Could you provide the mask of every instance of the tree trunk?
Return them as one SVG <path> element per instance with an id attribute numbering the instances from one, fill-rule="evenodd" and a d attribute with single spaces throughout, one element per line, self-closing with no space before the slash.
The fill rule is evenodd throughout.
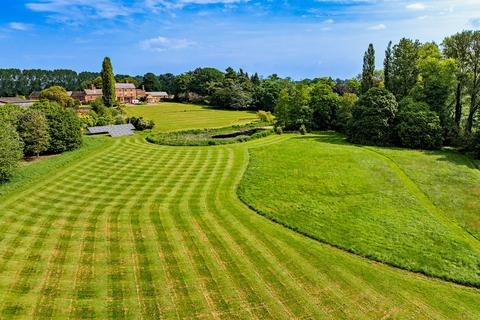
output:
<path id="1" fill-rule="evenodd" d="M 456 97 L 455 116 L 455 122 L 457 126 L 457 128 L 460 128 L 461 119 L 462 115 L 462 99 L 461 95 L 462 91 L 462 87 L 461 83 L 458 83 L 456 93 Z"/>
<path id="2" fill-rule="evenodd" d="M 474 109 L 470 109 L 469 115 L 467 119 L 465 131 L 467 135 L 471 135 L 473 124 L 474 115 L 476 110 Z"/>

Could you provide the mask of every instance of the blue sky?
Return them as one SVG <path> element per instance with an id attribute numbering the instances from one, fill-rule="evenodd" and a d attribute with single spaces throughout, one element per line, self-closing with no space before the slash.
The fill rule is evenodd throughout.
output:
<path id="1" fill-rule="evenodd" d="M 79 71 L 99 71 L 103 56 L 111 56 L 115 73 L 142 74 L 146 72 L 163 73 L 181 73 L 203 65 L 224 69 L 228 66 L 266 75 L 274 73 L 295 78 L 327 76 L 346 78 L 358 74 L 361 69 L 363 52 L 371 41 L 377 49 L 377 65 L 381 66 L 384 50 L 389 40 L 398 41 L 402 36 L 440 42 L 446 36 L 465 29 L 480 28 L 480 0 L 427 0 L 423 1 L 371 0 L 171 0 L 0 0 L 3 12 L 0 18 L 0 68 L 67 68 Z"/>

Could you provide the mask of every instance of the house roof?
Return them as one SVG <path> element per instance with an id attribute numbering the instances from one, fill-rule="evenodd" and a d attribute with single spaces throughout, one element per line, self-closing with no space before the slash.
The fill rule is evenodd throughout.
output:
<path id="1" fill-rule="evenodd" d="M 85 89 L 84 91 L 86 95 L 92 96 L 93 95 L 103 95 L 102 89 L 94 89 L 96 90 L 89 89 Z"/>
<path id="2" fill-rule="evenodd" d="M 168 93 L 166 92 L 146 92 L 147 95 L 154 96 L 168 96 Z"/>
<path id="3" fill-rule="evenodd" d="M 131 83 L 116 83 L 115 86 L 116 89 L 135 89 L 135 85 Z"/>
<path id="4" fill-rule="evenodd" d="M 85 96 L 85 92 L 83 91 L 73 91 L 70 96 L 73 97 L 80 97 Z"/>

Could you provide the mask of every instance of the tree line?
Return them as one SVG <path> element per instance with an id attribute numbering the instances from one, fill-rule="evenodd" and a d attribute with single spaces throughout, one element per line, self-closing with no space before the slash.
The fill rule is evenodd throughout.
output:
<path id="1" fill-rule="evenodd" d="M 278 126 L 284 129 L 305 131 L 333 129 L 346 133 L 351 142 L 362 144 L 387 146 L 392 145 L 411 148 L 436 149 L 446 145 L 459 147 L 475 153 L 480 157 L 479 111 L 480 97 L 480 31 L 464 31 L 448 37 L 439 45 L 433 42 L 422 43 L 417 40 L 403 38 L 395 45 L 391 41 L 386 49 L 382 70 L 378 70 L 375 65 L 375 48 L 371 43 L 364 55 L 363 71 L 358 77 L 343 84 L 326 79 L 319 79 L 309 82 L 303 81 L 289 84 L 281 90 L 275 108 Z"/>

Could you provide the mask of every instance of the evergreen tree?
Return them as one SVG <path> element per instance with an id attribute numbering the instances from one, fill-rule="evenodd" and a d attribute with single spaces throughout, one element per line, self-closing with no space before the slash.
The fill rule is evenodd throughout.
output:
<path id="1" fill-rule="evenodd" d="M 363 67 L 361 87 L 361 93 L 363 94 L 365 93 L 374 86 L 375 82 L 374 78 L 375 68 L 375 51 L 373 45 L 374 44 L 370 44 L 365 54 Z"/>
<path id="2" fill-rule="evenodd" d="M 387 90 L 392 91 L 392 85 L 391 81 L 392 75 L 392 60 L 393 56 L 392 51 L 392 41 L 390 41 L 388 45 L 387 49 L 385 53 L 384 68 L 384 85 Z"/>
<path id="3" fill-rule="evenodd" d="M 115 80 L 112 65 L 109 57 L 105 57 L 102 66 L 102 73 L 101 71 L 102 81 L 103 99 L 105 106 L 109 107 L 113 107 L 115 103 L 116 99 L 115 88 Z"/>

